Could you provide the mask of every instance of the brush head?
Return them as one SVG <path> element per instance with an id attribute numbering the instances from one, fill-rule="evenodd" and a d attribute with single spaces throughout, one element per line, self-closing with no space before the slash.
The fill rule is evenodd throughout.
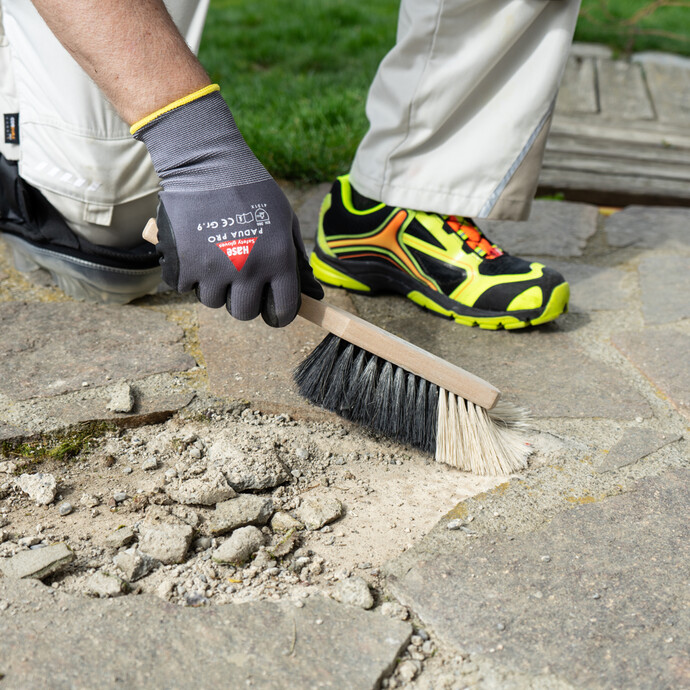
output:
<path id="1" fill-rule="evenodd" d="M 399 442 L 411 445 L 435 456 L 436 460 L 476 474 L 508 474 L 525 467 L 530 450 L 516 429 L 525 425 L 526 413 L 520 408 L 501 402 L 492 410 L 488 411 L 332 334 L 328 335 L 295 370 L 294 377 L 301 395 L 315 404 Z"/>

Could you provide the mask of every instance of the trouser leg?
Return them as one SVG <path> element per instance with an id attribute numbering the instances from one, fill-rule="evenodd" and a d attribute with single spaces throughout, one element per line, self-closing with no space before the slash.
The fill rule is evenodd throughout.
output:
<path id="1" fill-rule="evenodd" d="M 24 179 L 43 193 L 76 233 L 96 244 L 117 247 L 131 247 L 141 243 L 141 231 L 147 219 L 155 214 L 158 188 L 158 180 L 145 147 L 130 137 L 128 125 L 121 119 L 96 86 L 52 34 L 29 0 L 0 0 L 0 104 L 3 116 L 19 113 L 19 142 L 3 142 L 0 151 L 7 159 L 19 161 L 19 172 Z M 187 42 L 194 51 L 198 49 L 209 0 L 166 0 L 166 5 Z"/>
<path id="2" fill-rule="evenodd" d="M 391 205 L 472 217 L 521 219 L 527 216 L 535 192 L 555 98 L 576 23 L 581 0 L 402 0 L 396 45 L 383 60 L 370 89 L 367 106 L 370 128 L 359 146 L 351 171 L 352 186 L 365 195 Z"/>

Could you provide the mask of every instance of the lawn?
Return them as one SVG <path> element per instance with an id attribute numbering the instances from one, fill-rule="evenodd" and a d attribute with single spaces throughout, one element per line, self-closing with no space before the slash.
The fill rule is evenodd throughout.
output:
<path id="1" fill-rule="evenodd" d="M 327 181 L 347 170 L 367 125 L 364 109 L 367 90 L 381 58 L 394 43 L 398 0 L 268 0 L 212 0 L 199 57 L 214 81 L 218 82 L 248 143 L 274 176 L 299 182 Z M 690 3 L 677 1 L 673 7 L 662 7 L 633 25 L 625 25 L 639 10 L 665 0 L 585 0 L 575 40 L 606 43 L 616 51 L 663 50 L 690 55 Z"/>

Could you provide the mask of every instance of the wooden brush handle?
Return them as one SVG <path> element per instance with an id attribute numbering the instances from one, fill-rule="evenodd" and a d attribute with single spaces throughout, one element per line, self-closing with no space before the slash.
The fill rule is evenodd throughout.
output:
<path id="1" fill-rule="evenodd" d="M 500 396 L 500 391 L 484 380 L 346 311 L 303 294 L 299 315 L 303 318 L 339 337 L 365 350 L 486 409 L 493 409 Z M 148 221 L 143 233 L 143 238 L 153 244 L 157 243 L 158 229 L 154 218 Z"/>
<path id="2" fill-rule="evenodd" d="M 492 385 L 467 371 L 440 358 L 342 309 L 303 294 L 301 307 L 298 314 L 305 319 L 321 327 L 335 335 L 447 390 L 486 409 L 493 409 L 500 396 L 500 391 Z"/>

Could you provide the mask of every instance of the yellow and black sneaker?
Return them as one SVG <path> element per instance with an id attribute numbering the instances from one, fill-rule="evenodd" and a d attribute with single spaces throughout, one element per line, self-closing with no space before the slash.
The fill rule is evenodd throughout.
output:
<path id="1" fill-rule="evenodd" d="M 322 204 L 315 249 L 310 262 L 317 279 L 326 284 L 372 295 L 383 292 L 401 293 L 424 308 L 453 319 L 460 324 L 488 329 L 515 329 L 551 321 L 566 311 L 569 297 L 569 285 L 559 273 L 540 264 L 511 256 L 490 242 L 473 222 L 466 218 L 428 213 L 378 203 L 361 196 L 350 186 L 348 174 L 338 178 Z"/>

